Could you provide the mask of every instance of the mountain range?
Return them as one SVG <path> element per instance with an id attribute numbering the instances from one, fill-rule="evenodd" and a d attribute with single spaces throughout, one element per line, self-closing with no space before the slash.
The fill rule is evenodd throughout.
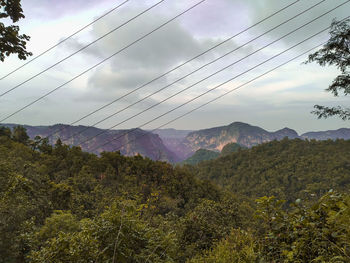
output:
<path id="1" fill-rule="evenodd" d="M 286 137 L 293 139 L 298 138 L 312 140 L 343 139 L 347 140 L 350 139 L 350 128 L 343 128 L 336 130 L 313 132 L 308 132 L 300 135 L 293 129 L 286 128 L 273 132 L 267 131 L 257 126 L 253 126 L 242 122 L 235 122 L 229 125 L 195 131 L 191 130 L 161 129 L 157 130 L 152 133 L 140 129 L 122 130 L 105 130 L 92 127 L 80 126 L 72 126 L 60 124 L 49 126 L 35 126 L 23 125 L 26 129 L 28 134 L 32 139 L 38 136 L 44 138 L 52 134 L 55 134 L 49 138 L 49 142 L 53 144 L 59 137 L 63 143 L 76 146 L 81 146 L 82 150 L 98 154 L 104 151 L 111 151 L 120 150 L 122 154 L 130 156 L 140 154 L 148 157 L 154 160 L 161 160 L 176 163 L 184 160 L 190 157 L 200 149 L 204 149 L 220 153 L 226 144 L 235 143 L 248 148 L 267 142 L 274 140 L 280 140 Z M 17 124 L 1 124 L 12 129 Z"/>
<path id="2" fill-rule="evenodd" d="M 59 124 L 51 126 L 36 126 L 20 125 L 27 129 L 27 133 L 32 140 L 37 136 L 44 138 L 48 137 L 49 143 L 54 144 L 59 137 L 63 143 L 68 145 L 79 146 L 85 151 L 97 154 L 101 153 L 103 151 L 115 151 L 119 150 L 123 155 L 132 156 L 139 154 L 146 156 L 154 160 L 158 160 L 167 161 L 173 163 L 180 161 L 180 159 L 163 144 L 163 142 L 159 136 L 140 129 L 122 130 L 105 130 L 92 127 L 82 126 L 74 126 Z M 18 126 L 15 124 L 4 124 L 2 125 L 11 128 Z"/>

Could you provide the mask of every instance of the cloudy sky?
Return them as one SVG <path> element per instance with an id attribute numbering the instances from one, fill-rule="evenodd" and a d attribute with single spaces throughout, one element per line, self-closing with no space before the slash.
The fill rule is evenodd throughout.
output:
<path id="1" fill-rule="evenodd" d="M 343 19 L 349 14 L 350 2 L 346 4 L 275 43 L 250 56 L 249 55 L 348 0 L 300 0 L 291 7 L 191 62 L 83 120 L 77 124 L 92 125 L 116 112 L 121 112 L 96 126 L 107 129 L 121 122 L 115 129 L 137 127 L 232 78 L 232 81 L 167 115 L 143 127 L 147 129 L 155 128 L 226 92 L 239 86 L 261 74 L 325 41 L 328 36 L 327 32 L 319 35 L 266 63 L 244 74 L 241 74 L 314 34 L 328 27 L 334 18 Z M 229 38 L 280 9 L 294 2 L 294 0 L 206 0 L 192 10 L 78 78 L 31 106 L 9 118 L 4 122 L 37 125 L 46 125 L 58 123 L 72 123 L 89 113 L 115 100 Z M 179 129 L 199 129 L 228 124 L 237 120 L 260 126 L 271 131 L 289 126 L 300 133 L 312 130 L 324 130 L 350 127 L 350 123 L 335 119 L 319 120 L 310 112 L 315 104 L 328 105 L 348 105 L 348 99 L 343 97 L 335 98 L 324 90 L 337 74 L 337 69 L 329 67 L 323 68 L 313 64 L 303 65 L 306 55 L 233 92 L 221 99 L 167 126 Z M 0 98 L 0 119 L 4 118 L 95 65 L 200 1 L 196 0 L 165 0 L 151 10 L 65 61 Z M 58 1 L 40 0 L 22 0 L 26 18 L 19 23 L 22 32 L 32 36 L 27 48 L 36 56 L 125 0 L 62 0 Z M 0 82 L 0 94 L 8 90 L 61 60 L 159 2 L 159 0 L 129 0 L 126 4 L 61 45 Z M 13 56 L 0 65 L 0 77 L 24 63 Z M 189 89 L 128 121 L 123 121 L 134 115 L 189 87 Z M 314 8 L 271 31 L 272 28 L 317 4 Z M 128 106 L 166 86 L 164 90 L 125 110 Z M 201 69 L 197 69 L 233 50 L 229 55 Z M 193 71 L 197 72 L 172 85 L 168 85 Z M 204 81 L 200 81 L 231 64 L 233 65 Z"/>

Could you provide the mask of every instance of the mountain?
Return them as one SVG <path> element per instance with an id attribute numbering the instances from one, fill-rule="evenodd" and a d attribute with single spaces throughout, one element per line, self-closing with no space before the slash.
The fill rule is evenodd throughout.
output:
<path id="1" fill-rule="evenodd" d="M 314 132 L 308 132 L 301 135 L 302 138 L 307 139 L 325 140 L 330 139 L 334 140 L 337 139 L 342 139 L 349 140 L 350 138 L 350 129 L 348 128 L 342 128 L 337 130 L 333 130 Z"/>
<path id="2" fill-rule="evenodd" d="M 161 137 L 159 138 L 171 139 L 169 138 L 176 139 L 182 139 L 186 137 L 190 132 L 193 132 L 193 130 L 179 130 L 171 128 L 167 129 L 159 129 L 152 132 L 155 134 L 157 134 Z"/>
<path id="3" fill-rule="evenodd" d="M 224 156 L 232 153 L 237 152 L 241 149 L 247 148 L 236 143 L 230 143 L 226 145 L 225 145 L 222 150 L 221 152 L 221 156 Z"/>
<path id="4" fill-rule="evenodd" d="M 220 155 L 220 153 L 218 152 L 208 150 L 204 149 L 198 149 L 192 156 L 188 158 L 180 164 L 184 164 L 195 165 L 199 163 L 204 161 L 211 160 L 218 158 Z"/>
<path id="5" fill-rule="evenodd" d="M 59 124 L 51 126 L 33 126 L 23 125 L 27 130 L 28 134 L 32 139 L 36 136 L 46 137 L 56 131 L 60 131 L 52 138 L 50 138 L 50 143 L 54 144 L 59 137 L 67 145 L 80 145 L 84 151 L 92 152 L 97 154 L 103 151 L 115 151 L 122 144 L 121 153 L 128 156 L 132 156 L 138 153 L 154 160 L 162 160 L 174 163 L 183 161 L 194 155 L 199 149 L 203 149 L 216 152 L 221 152 L 225 145 L 232 143 L 236 144 L 240 146 L 250 148 L 257 145 L 275 140 L 281 140 L 286 137 L 290 139 L 314 139 L 318 140 L 337 139 L 350 139 L 350 128 L 345 128 L 334 130 L 304 133 L 300 137 L 297 132 L 289 128 L 285 128 L 271 132 L 265 130 L 257 126 L 253 126 L 242 122 L 235 122 L 230 125 L 195 131 L 189 130 L 163 129 L 156 130 L 151 133 L 138 129 L 131 132 L 130 130 L 115 130 L 107 131 L 96 128 L 89 128 L 85 126 L 72 126 Z M 85 144 L 82 143 L 95 135 L 97 137 Z M 3 124 L 6 126 L 12 128 L 17 124 Z M 96 135 L 105 131 L 105 133 L 99 136 Z"/>
<path id="6" fill-rule="evenodd" d="M 159 135 L 159 136 L 162 140 L 164 145 L 171 151 L 177 155 L 182 160 L 186 159 L 187 158 L 189 153 L 193 153 L 191 148 L 187 148 L 186 145 L 183 145 L 182 142 L 186 137 L 189 133 L 194 132 L 191 130 L 187 130 L 165 129 L 158 129 L 160 130 L 153 131 L 153 133 Z"/>
<path id="7" fill-rule="evenodd" d="M 296 131 L 289 128 L 286 128 L 282 129 L 272 133 L 276 140 L 281 140 L 286 137 L 290 138 L 288 139 L 293 139 L 300 138 L 300 137 Z"/>
<path id="8" fill-rule="evenodd" d="M 311 141 L 299 139 L 285 139 L 278 141 L 273 141 L 253 147 L 249 149 L 245 149 L 216 159 L 201 163 L 195 166 L 197 176 L 202 179 L 209 179 L 220 185 L 229 189 L 233 192 L 249 196 L 255 199 L 262 196 L 276 196 L 281 199 L 287 200 L 290 202 L 299 198 L 306 199 L 310 194 L 323 195 L 330 189 L 348 191 L 350 184 L 350 140 L 335 140 Z"/>
<path id="9" fill-rule="evenodd" d="M 81 146 L 82 150 L 87 152 L 99 154 L 103 151 L 114 151 L 119 150 L 123 155 L 132 156 L 139 154 L 150 158 L 154 160 L 161 160 L 168 161 L 172 163 L 178 162 L 179 158 L 164 145 L 162 140 L 159 136 L 140 129 L 130 130 L 105 130 L 92 127 L 63 125 L 63 123 L 51 126 L 36 126 L 22 125 L 27 131 L 29 137 L 33 139 L 37 136 L 44 138 L 54 133 L 54 136 L 49 137 L 49 143 L 54 144 L 59 137 L 62 142 L 68 145 Z M 11 128 L 18 126 L 15 124 L 4 124 L 2 125 Z M 88 140 L 93 137 L 93 139 Z"/>
<path id="10" fill-rule="evenodd" d="M 215 151 L 221 151 L 225 145 L 231 143 L 235 143 L 249 148 L 253 146 L 274 140 L 279 140 L 285 137 L 289 137 L 290 139 L 299 138 L 298 134 L 293 130 L 287 128 L 274 132 L 269 132 L 259 127 L 240 122 L 235 122 L 227 126 L 216 127 L 214 128 L 191 132 L 182 142 L 183 147 L 187 149 L 191 149 L 193 153 L 200 148 Z"/>
<path id="11" fill-rule="evenodd" d="M 196 151 L 193 155 L 182 162 L 180 163 L 183 164 L 195 165 L 200 163 L 200 162 L 212 160 L 216 159 L 220 157 L 228 155 L 232 153 L 238 152 L 241 149 L 247 148 L 236 143 L 230 143 L 226 145 L 225 145 L 220 153 L 216 151 L 213 151 L 204 149 L 200 149 Z"/>
<path id="12" fill-rule="evenodd" d="M 259 127 L 240 122 L 235 122 L 230 125 L 190 132 L 179 145 L 173 147 L 181 150 L 175 150 L 178 156 L 185 159 L 194 154 L 199 149 L 206 149 L 212 151 L 222 151 L 224 146 L 230 143 L 235 143 L 242 146 L 250 148 L 257 145 L 275 140 L 281 140 L 286 137 L 290 139 L 311 139 L 322 140 L 333 139 L 331 140 L 340 139 L 350 140 L 350 128 L 342 128 L 337 130 L 333 130 L 317 132 L 311 132 L 305 133 L 300 136 L 298 134 L 295 130 L 288 128 L 284 128 L 274 132 L 267 131 Z"/>

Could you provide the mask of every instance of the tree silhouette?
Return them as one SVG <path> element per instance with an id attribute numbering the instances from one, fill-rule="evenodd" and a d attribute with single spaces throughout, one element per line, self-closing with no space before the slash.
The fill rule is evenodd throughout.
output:
<path id="1" fill-rule="evenodd" d="M 18 58 L 24 60 L 33 53 L 26 51 L 26 41 L 30 41 L 30 37 L 24 34 L 20 35 L 19 32 L 20 29 L 19 26 L 12 25 L 6 26 L 4 23 L 0 22 L 0 61 L 4 61 L 6 56 L 10 56 L 12 54 L 17 54 Z M 22 9 L 20 0 L 0 0 L 0 19 L 10 19 L 14 23 L 25 17 Z"/>
<path id="2" fill-rule="evenodd" d="M 333 93 L 333 95 L 337 97 L 341 93 L 345 96 L 350 94 L 350 44 L 350 18 L 342 21 L 338 21 L 334 20 L 331 25 L 330 38 L 327 42 L 321 49 L 310 55 L 306 63 L 315 62 L 322 66 L 330 65 L 335 66 L 341 71 L 341 74 L 336 77 L 326 91 Z M 325 118 L 333 116 L 337 116 L 344 120 L 350 120 L 350 108 L 345 108 L 340 106 L 334 107 L 330 107 L 318 105 L 314 105 L 315 110 L 312 113 L 316 114 L 320 118 Z"/>

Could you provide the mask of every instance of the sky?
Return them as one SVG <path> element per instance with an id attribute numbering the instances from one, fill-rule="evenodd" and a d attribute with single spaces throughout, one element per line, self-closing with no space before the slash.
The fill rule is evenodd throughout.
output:
<path id="1" fill-rule="evenodd" d="M 160 1 L 158 0 L 130 0 L 121 7 L 41 57 L 4 79 L 0 81 L 0 94 L 22 83 L 27 82 L 0 98 L 0 120 L 8 116 L 86 71 L 87 72 L 49 95 L 4 121 L 8 123 L 35 125 L 50 125 L 58 123 L 92 126 L 97 123 L 96 127 L 120 129 L 139 127 L 145 129 L 154 129 L 229 91 L 237 88 L 256 77 L 324 42 L 328 37 L 327 30 L 279 56 L 275 56 L 329 26 L 333 19 L 343 20 L 348 14 L 350 2 L 283 38 L 288 33 L 348 0 L 300 0 L 287 9 L 172 72 L 129 95 L 125 95 L 251 26 L 294 1 L 266 0 L 206 0 L 194 8 L 138 42 L 125 49 L 130 44 L 202 0 L 166 0 L 124 26 L 119 26 Z M 311 112 L 315 104 L 331 106 L 340 105 L 346 106 L 350 104 L 347 97 L 336 97 L 324 91 L 340 71 L 335 68 L 303 63 L 308 56 L 304 56 L 236 90 L 216 101 L 164 127 L 169 128 L 193 130 L 225 125 L 239 120 L 272 131 L 288 127 L 294 129 L 300 134 L 307 131 L 330 130 L 346 127 L 350 129 L 350 123 L 334 118 L 319 120 Z M 27 49 L 37 55 L 54 45 L 108 11 L 125 1 L 98 0 L 21 0 L 26 18 L 18 22 L 21 32 L 31 36 Z M 24 64 L 15 56 L 11 56 L 0 64 L 0 77 Z M 121 27 L 82 51 L 29 81 L 29 79 L 117 27 Z M 123 96 L 123 98 L 78 123 L 78 119 Z M 87 70 L 116 53 L 118 53 L 95 68 Z M 290 19 L 314 5 L 312 9 L 295 18 Z M 288 19 L 292 20 L 272 30 L 270 30 Z M 204 92 L 208 94 L 192 100 Z M 223 59 L 217 59 L 230 51 Z M 216 59 L 215 63 L 202 67 Z M 226 85 L 218 86 L 231 79 Z M 114 114 L 110 119 L 100 121 Z M 149 123 L 153 119 L 165 115 Z"/>

